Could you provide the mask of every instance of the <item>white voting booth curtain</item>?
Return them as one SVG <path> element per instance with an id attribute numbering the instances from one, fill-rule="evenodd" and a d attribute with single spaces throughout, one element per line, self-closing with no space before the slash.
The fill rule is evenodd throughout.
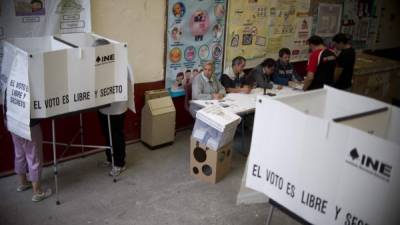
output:
<path id="1" fill-rule="evenodd" d="M 104 37 L 89 33 L 75 33 L 41 37 L 8 39 L 4 44 L 5 48 L 4 62 L 4 74 L 8 76 L 7 91 L 7 118 L 13 118 L 18 115 L 15 119 L 10 119 L 7 123 L 9 130 L 22 137 L 30 140 L 29 129 L 29 122 L 31 118 L 47 118 L 63 114 L 105 105 L 115 102 L 128 101 L 128 79 L 127 44 L 107 39 L 111 44 L 93 47 L 94 40 Z M 11 62 L 11 67 L 5 64 Z"/>
<path id="2" fill-rule="evenodd" d="M 398 211 L 400 204 L 398 193 L 400 186 L 400 148 L 398 139 L 399 133 L 399 109 L 390 105 L 371 99 L 330 88 L 327 88 L 290 97 L 284 97 L 273 100 L 263 97 L 258 97 L 251 148 L 246 175 L 246 186 L 263 193 L 296 214 L 313 224 L 399 224 L 400 218 Z M 372 111 L 376 112 L 353 118 L 351 116 Z M 365 122 L 362 117 L 370 117 Z"/>
<path id="3" fill-rule="evenodd" d="M 40 0 L 43 3 L 40 9 L 36 4 L 35 6 L 31 4 L 31 0 L 2 0 L 0 3 L 0 40 L 3 39 L 19 37 L 32 37 L 49 36 L 55 34 L 68 33 L 87 32 L 91 32 L 91 21 L 90 0 Z M 2 104 L 4 99 L 3 96 L 4 87 L 7 83 L 7 78 L 4 74 L 0 74 L 0 104 Z M 4 54 L 2 44 L 0 44 L 0 72 L 1 70 L 2 58 Z"/>

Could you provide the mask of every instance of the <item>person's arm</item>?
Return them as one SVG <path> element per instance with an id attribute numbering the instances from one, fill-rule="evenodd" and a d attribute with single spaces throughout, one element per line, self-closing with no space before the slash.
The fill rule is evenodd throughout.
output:
<path id="1" fill-rule="evenodd" d="M 308 89 L 312 82 L 314 78 L 314 72 L 307 72 L 307 74 L 304 80 L 303 90 L 305 91 L 308 90 Z"/>
<path id="2" fill-rule="evenodd" d="M 334 77 L 334 82 L 337 82 L 343 71 L 343 68 L 338 66 L 335 68 Z"/>
<path id="3" fill-rule="evenodd" d="M 318 63 L 318 59 L 320 52 L 314 52 L 316 51 L 312 52 L 309 58 L 308 64 L 307 67 L 307 74 L 305 78 L 304 77 L 304 82 L 303 89 L 304 91 L 308 90 L 308 89 L 312 83 L 313 79 L 314 79 L 314 75 L 317 69 Z"/>
<path id="4" fill-rule="evenodd" d="M 198 79 L 195 79 L 192 84 L 192 99 L 195 100 L 210 100 L 212 99 L 212 95 L 210 94 L 204 94 L 203 91 L 204 88 L 202 82 L 200 81 L 201 77 L 198 77 Z"/>
<path id="5" fill-rule="evenodd" d="M 225 97 L 226 93 L 226 91 L 224 87 L 222 85 L 218 80 L 216 80 L 218 89 L 218 94 L 217 92 L 218 96 L 217 99 L 223 99 L 221 98 Z"/>

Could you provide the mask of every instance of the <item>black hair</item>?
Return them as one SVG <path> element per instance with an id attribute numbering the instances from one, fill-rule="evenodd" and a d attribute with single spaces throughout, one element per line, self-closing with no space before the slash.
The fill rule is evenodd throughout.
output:
<path id="1" fill-rule="evenodd" d="M 335 35 L 332 40 L 333 42 L 347 44 L 349 40 L 349 39 L 346 34 L 342 33 L 339 33 Z"/>
<path id="2" fill-rule="evenodd" d="M 266 67 L 270 68 L 275 67 L 275 60 L 271 58 L 268 58 L 266 59 L 260 64 L 262 68 Z"/>
<path id="3" fill-rule="evenodd" d="M 190 71 L 192 70 L 188 69 L 184 72 L 186 73 L 187 72 L 192 72 Z"/>
<path id="4" fill-rule="evenodd" d="M 239 56 L 235 57 L 232 61 L 232 67 L 236 65 L 238 65 L 242 63 L 242 62 L 246 62 L 246 59 L 245 58 L 241 56 Z"/>
<path id="5" fill-rule="evenodd" d="M 291 54 L 291 52 L 289 48 L 281 48 L 279 51 L 279 57 L 283 57 L 283 55 L 286 55 L 284 54 L 289 55 Z"/>
<path id="6" fill-rule="evenodd" d="M 308 44 L 319 45 L 324 44 L 323 40 L 320 36 L 314 35 L 310 37 L 307 41 Z"/>
<path id="7" fill-rule="evenodd" d="M 176 77 L 184 76 L 184 73 L 182 72 L 178 72 L 180 73 L 177 73 Z"/>
<path id="8" fill-rule="evenodd" d="M 31 0 L 30 4 L 37 3 L 38 3 L 42 6 L 40 7 L 43 8 L 43 2 L 40 0 Z"/>
<path id="9" fill-rule="evenodd" d="M 109 43 L 111 42 L 103 38 L 98 38 L 100 39 L 96 39 L 92 45 L 92 47 L 100 46 L 105 45 L 111 44 Z"/>

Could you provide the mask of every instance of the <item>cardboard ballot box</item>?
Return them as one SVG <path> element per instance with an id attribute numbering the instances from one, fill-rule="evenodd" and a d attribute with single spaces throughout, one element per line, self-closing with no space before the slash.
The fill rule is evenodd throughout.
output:
<path id="1" fill-rule="evenodd" d="M 191 174 L 196 177 L 200 179 L 209 183 L 216 183 L 229 173 L 231 164 L 231 160 L 233 151 L 232 146 L 232 142 L 228 143 L 222 147 L 218 149 L 213 149 L 205 145 L 200 143 L 195 137 L 191 137 L 190 152 L 190 166 Z"/>
<path id="2" fill-rule="evenodd" d="M 170 96 L 166 96 L 164 97 L 148 100 L 142 110 L 141 133 L 141 140 L 151 148 L 155 148 L 164 144 L 171 143 L 174 141 L 175 135 L 175 127 L 176 111 L 174 105 Z"/>
<path id="3" fill-rule="evenodd" d="M 393 106 L 373 99 L 328 87 L 322 89 L 311 91 L 292 96 L 270 98 L 259 96 L 257 102 L 252 140 L 246 175 L 246 186 L 252 189 L 263 193 L 292 212 L 313 224 L 345 224 L 348 220 L 361 224 L 399 224 L 400 216 L 397 212 L 400 205 L 400 200 L 397 196 L 400 185 L 400 109 Z"/>
<path id="4" fill-rule="evenodd" d="M 202 144 L 204 144 L 215 150 L 229 143 L 233 140 L 237 126 L 240 123 L 241 119 L 239 116 L 217 105 L 213 105 L 204 108 L 200 110 L 196 113 L 196 121 L 193 129 L 192 136 L 198 140 Z"/>
<path id="5" fill-rule="evenodd" d="M 7 96 L 8 110 L 7 117 L 15 124 L 25 124 L 32 118 L 46 118 L 108 104 L 115 102 L 127 100 L 127 51 L 126 44 L 105 38 L 92 33 L 75 33 L 52 36 L 8 39 L 3 41 L 4 49 L 4 55 L 1 73 L 7 77 Z M 106 39 L 111 43 L 103 46 L 91 47 L 95 40 L 100 38 Z"/>

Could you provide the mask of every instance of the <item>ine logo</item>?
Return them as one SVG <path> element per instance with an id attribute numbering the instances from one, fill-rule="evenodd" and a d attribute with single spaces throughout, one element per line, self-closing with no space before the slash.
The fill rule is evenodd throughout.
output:
<path id="1" fill-rule="evenodd" d="M 115 54 L 109 54 L 111 55 L 101 56 L 97 56 L 96 61 L 96 66 L 100 65 L 107 64 L 115 62 Z"/>
<path id="2" fill-rule="evenodd" d="M 384 180 L 388 182 L 390 181 L 392 166 L 388 164 L 378 160 L 368 155 L 360 153 L 358 149 L 357 148 L 353 148 L 349 153 L 348 157 L 346 160 L 346 162 L 353 166 L 354 166 L 368 173 Z"/>

